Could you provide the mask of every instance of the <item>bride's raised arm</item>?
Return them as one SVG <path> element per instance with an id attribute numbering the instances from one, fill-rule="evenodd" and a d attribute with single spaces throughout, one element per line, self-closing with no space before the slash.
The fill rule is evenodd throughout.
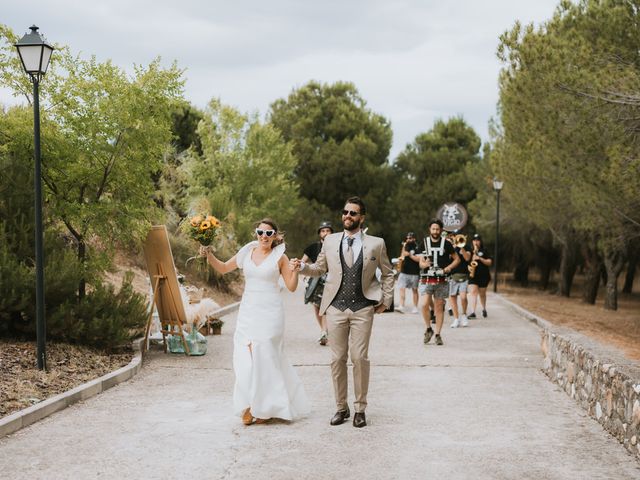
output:
<path id="1" fill-rule="evenodd" d="M 232 258 L 225 262 L 223 262 L 216 257 L 213 253 L 210 248 L 205 247 L 201 246 L 199 254 L 206 257 L 207 261 L 217 272 L 221 274 L 225 274 L 230 272 L 238 268 L 235 254 Z"/>
<path id="2" fill-rule="evenodd" d="M 283 254 L 280 258 L 278 262 L 279 270 L 282 277 L 286 286 L 291 292 L 295 291 L 298 285 L 298 271 L 292 271 L 289 266 L 289 260 L 286 254 Z"/>

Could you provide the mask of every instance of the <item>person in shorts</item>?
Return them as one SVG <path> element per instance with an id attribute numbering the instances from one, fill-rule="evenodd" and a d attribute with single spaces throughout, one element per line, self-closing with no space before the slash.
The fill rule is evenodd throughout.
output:
<path id="1" fill-rule="evenodd" d="M 459 247 L 452 243 L 454 248 L 460 259 L 460 263 L 452 271 L 449 284 L 449 302 L 453 315 L 453 319 L 450 328 L 467 327 L 469 323 L 466 313 L 468 302 L 467 298 L 468 286 L 468 261 L 470 261 L 472 256 L 471 253 L 466 246 Z M 460 299 L 460 310 L 458 307 L 458 296 Z"/>
<path id="2" fill-rule="evenodd" d="M 394 309 L 401 312 L 406 312 L 405 302 L 407 289 L 411 289 L 413 296 L 413 308 L 410 313 L 418 313 L 418 303 L 419 297 L 418 292 L 419 276 L 420 270 L 419 263 L 412 259 L 410 255 L 414 255 L 418 249 L 416 241 L 416 237 L 414 232 L 408 232 L 404 243 L 403 244 L 401 254 L 401 267 L 397 282 L 399 293 L 400 305 Z"/>
<path id="3" fill-rule="evenodd" d="M 418 261 L 421 269 L 419 284 L 419 293 L 421 297 L 421 310 L 424 321 L 427 327 L 423 340 L 425 344 L 429 343 L 435 332 L 435 345 L 443 345 L 441 334 L 444 318 L 444 310 L 445 302 L 449 294 L 449 276 L 451 272 L 459 264 L 460 260 L 451 243 L 442 236 L 443 224 L 439 219 L 432 219 L 428 225 L 428 236 L 423 240 L 424 248 L 420 256 L 416 255 L 413 259 Z M 432 300 L 436 318 L 435 331 L 431 326 L 429 304 Z"/>
<path id="4" fill-rule="evenodd" d="M 307 278 L 307 289 L 305 293 L 305 303 L 311 303 L 314 308 L 316 319 L 321 330 L 321 334 L 317 341 L 321 346 L 326 346 L 328 342 L 328 331 L 325 316 L 319 314 L 326 276 L 314 278 Z M 319 240 L 305 248 L 302 261 L 314 264 L 322 248 L 323 241 L 327 235 L 333 233 L 333 228 L 331 222 L 325 221 L 319 225 L 317 232 Z"/>
<path id="5" fill-rule="evenodd" d="M 486 301 L 486 297 L 487 287 L 491 279 L 490 268 L 492 265 L 492 260 L 489 254 L 485 249 L 481 236 L 476 233 L 472 239 L 472 257 L 470 262 L 477 262 L 472 276 L 470 272 L 469 287 L 469 292 L 471 311 L 469 318 L 476 318 L 476 308 L 478 297 L 480 301 L 483 317 L 487 318 Z"/>

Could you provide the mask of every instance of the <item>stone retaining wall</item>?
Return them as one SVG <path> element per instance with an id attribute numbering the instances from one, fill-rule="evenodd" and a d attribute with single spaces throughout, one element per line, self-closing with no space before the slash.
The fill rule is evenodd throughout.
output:
<path id="1" fill-rule="evenodd" d="M 640 363 L 627 359 L 619 352 L 609 347 L 602 345 L 587 337 L 567 328 L 558 327 L 502 298 L 521 315 L 538 324 L 541 329 L 541 349 L 544 356 L 543 370 L 550 379 L 557 384 L 612 435 L 622 443 L 626 449 L 640 459 Z"/>

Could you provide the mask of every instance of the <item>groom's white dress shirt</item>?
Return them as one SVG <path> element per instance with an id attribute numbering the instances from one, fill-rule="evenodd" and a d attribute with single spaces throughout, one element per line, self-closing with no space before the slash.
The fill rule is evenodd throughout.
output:
<path id="1" fill-rule="evenodd" d="M 348 238 L 354 238 L 353 244 L 352 246 L 354 263 L 359 255 L 362 248 L 362 231 L 358 231 L 353 237 L 349 237 L 345 231 L 342 241 L 342 249 L 343 257 L 346 258 L 346 254 L 348 247 Z"/>

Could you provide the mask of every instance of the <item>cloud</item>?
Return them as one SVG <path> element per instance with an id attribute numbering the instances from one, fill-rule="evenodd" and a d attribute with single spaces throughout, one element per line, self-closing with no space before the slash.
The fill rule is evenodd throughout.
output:
<path id="1" fill-rule="evenodd" d="M 512 26 L 515 20 L 540 22 L 551 17 L 557 1 L 460 0 L 453 2 L 430 0 L 327 0 L 323 2 L 306 2 L 298 0 L 256 1 L 241 0 L 234 2 L 194 0 L 170 1 L 96 0 L 92 1 L 50 0 L 45 3 L 25 0 L 3 7 L 3 21 L 19 33 L 35 21 L 49 40 L 68 45 L 86 55 L 95 54 L 99 60 L 113 59 L 115 63 L 130 71 L 133 64 L 145 64 L 158 55 L 168 64 L 174 60 L 187 71 L 186 97 L 202 108 L 214 96 L 243 110 L 265 113 L 272 102 L 312 79 L 324 82 L 352 81 L 373 110 L 390 119 L 394 130 L 392 158 L 419 133 L 429 129 L 435 119 L 461 114 L 486 141 L 488 135 L 487 123 L 495 111 L 499 65 L 495 55 L 499 35 Z M 5 90 L 0 90 L 0 103 L 16 103 Z"/>

